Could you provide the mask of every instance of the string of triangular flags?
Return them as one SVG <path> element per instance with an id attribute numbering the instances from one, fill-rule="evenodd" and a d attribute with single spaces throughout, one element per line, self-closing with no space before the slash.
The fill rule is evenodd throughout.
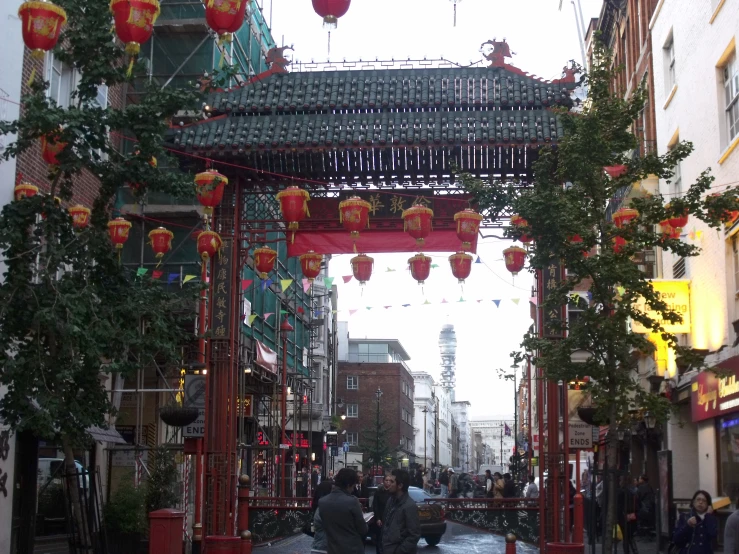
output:
<path id="1" fill-rule="evenodd" d="M 192 281 L 201 281 L 200 276 L 193 274 L 169 273 L 166 277 L 166 282 L 168 285 L 181 280 L 180 284 L 183 285 Z M 159 280 L 164 276 L 164 272 L 161 270 L 152 270 L 150 277 L 154 280 Z M 136 269 L 136 277 L 143 277 L 147 275 L 149 271 L 149 268 L 140 267 Z"/>

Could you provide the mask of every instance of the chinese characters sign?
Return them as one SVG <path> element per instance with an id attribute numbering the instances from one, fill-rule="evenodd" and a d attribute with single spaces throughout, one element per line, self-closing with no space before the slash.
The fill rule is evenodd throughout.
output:
<path id="1" fill-rule="evenodd" d="M 210 327 L 213 339 L 224 339 L 230 337 L 231 325 L 231 292 L 232 282 L 231 278 L 233 249 L 232 248 L 233 243 L 232 239 L 224 239 L 221 254 L 214 258 L 213 271 L 211 277 L 213 289 L 211 311 L 211 323 Z"/>
<path id="2" fill-rule="evenodd" d="M 542 284 L 543 296 L 542 298 L 544 307 L 543 311 L 542 334 L 543 338 L 564 338 L 563 314 L 563 307 L 546 307 L 546 303 L 548 299 L 557 289 L 561 285 L 563 277 L 563 269 L 561 263 L 556 260 L 550 260 L 549 264 L 542 272 Z"/>

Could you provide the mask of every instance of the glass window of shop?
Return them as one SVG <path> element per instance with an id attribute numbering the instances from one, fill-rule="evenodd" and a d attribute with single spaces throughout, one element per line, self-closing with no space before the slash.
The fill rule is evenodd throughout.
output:
<path id="1" fill-rule="evenodd" d="M 739 492 L 739 413 L 735 413 L 716 418 L 718 443 L 719 443 L 719 479 L 720 496 L 728 496 L 734 502 Z"/>

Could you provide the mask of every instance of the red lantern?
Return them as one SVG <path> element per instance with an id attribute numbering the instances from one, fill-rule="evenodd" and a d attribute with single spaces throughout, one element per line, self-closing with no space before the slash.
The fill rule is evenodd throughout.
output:
<path id="1" fill-rule="evenodd" d="M 259 248 L 256 248 L 253 253 L 254 265 L 258 274 L 261 279 L 267 279 L 269 273 L 273 271 L 277 255 L 276 251 L 268 247 L 263 247 Z"/>
<path id="2" fill-rule="evenodd" d="M 612 178 L 617 178 L 626 173 L 628 168 L 624 165 L 619 164 L 619 165 L 610 166 L 606 166 L 602 169 Z"/>
<path id="3" fill-rule="evenodd" d="M 306 253 L 301 255 L 299 259 L 303 275 L 312 282 L 320 273 L 323 256 L 324 255 L 309 251 Z"/>
<path id="4" fill-rule="evenodd" d="M 64 149 L 68 144 L 64 142 L 57 142 L 54 137 L 41 136 L 41 141 L 42 157 L 49 165 L 60 165 L 57 157 Z"/>
<path id="5" fill-rule="evenodd" d="M 166 253 L 171 249 L 171 244 L 173 237 L 173 233 L 170 231 L 162 227 L 158 227 L 148 233 L 151 245 L 157 259 L 161 260 Z"/>
<path id="6" fill-rule="evenodd" d="M 50 51 L 56 46 L 62 27 L 67 19 L 65 10 L 48 1 L 27 1 L 20 6 L 18 14 L 22 21 L 22 34 L 25 45 L 32 51 L 32 56 L 38 60 L 42 60 L 46 51 Z"/>
<path id="7" fill-rule="evenodd" d="M 425 280 L 429 277 L 432 259 L 422 253 L 419 253 L 412 257 L 408 260 L 410 272 L 412 276 L 420 285 L 424 284 Z"/>
<path id="8" fill-rule="evenodd" d="M 344 228 L 350 231 L 351 236 L 355 238 L 359 238 L 359 232 L 363 229 L 369 227 L 369 211 L 371 207 L 370 203 L 355 196 L 343 201 L 339 203 L 340 220 L 343 224 Z"/>
<path id="9" fill-rule="evenodd" d="M 213 208 L 217 206 L 221 201 L 223 196 L 224 188 L 228 183 L 228 178 L 215 170 L 208 170 L 198 173 L 195 177 L 196 195 L 201 205 L 204 206 L 204 213 L 210 216 L 213 212 Z"/>
<path id="10" fill-rule="evenodd" d="M 314 10 L 319 16 L 323 17 L 324 28 L 331 30 L 337 28 L 338 20 L 341 17 L 346 14 L 350 6 L 351 0 L 312 0 Z"/>
<path id="11" fill-rule="evenodd" d="M 124 243 L 128 240 L 129 232 L 132 225 L 130 222 L 121 217 L 115 219 L 108 222 L 108 232 L 112 242 L 119 251 L 123 248 Z"/>
<path id="12" fill-rule="evenodd" d="M 508 271 L 512 273 L 514 277 L 523 269 L 527 253 L 525 249 L 513 246 L 503 250 L 505 264 Z"/>
<path id="13" fill-rule="evenodd" d="M 364 254 L 359 254 L 351 259 L 352 271 L 355 279 L 357 279 L 362 286 L 369 280 L 372 274 L 374 259 Z"/>
<path id="14" fill-rule="evenodd" d="M 38 187 L 26 182 L 22 182 L 14 187 L 14 196 L 16 201 L 20 200 L 24 198 L 30 198 L 38 194 Z"/>
<path id="15" fill-rule="evenodd" d="M 220 250 L 222 246 L 222 240 L 219 234 L 213 231 L 208 230 L 200 232 L 197 238 L 197 249 L 203 261 L 206 262 L 217 254 Z"/>
<path id="16" fill-rule="evenodd" d="M 471 272 L 471 266 L 473 262 L 473 257 L 470 255 L 463 252 L 459 252 L 450 256 L 449 259 L 453 276 L 458 279 L 459 283 L 464 283 L 465 279 L 468 278 Z"/>
<path id="17" fill-rule="evenodd" d="M 630 208 L 622 208 L 613 213 L 612 219 L 617 228 L 621 228 L 630 223 L 634 219 L 638 217 L 639 213 L 636 209 Z"/>
<path id="18" fill-rule="evenodd" d="M 455 213 L 454 218 L 457 225 L 456 230 L 457 237 L 462 241 L 461 250 L 470 250 L 477 236 L 482 218 L 483 217 L 472 209 L 466 209 L 462 211 Z"/>
<path id="19" fill-rule="evenodd" d="M 244 22 L 246 5 L 248 0 L 207 0 L 205 10 L 206 22 L 218 35 L 230 41 L 230 36 L 226 37 L 223 35 L 228 35 L 237 31 L 241 28 Z"/>
<path id="20" fill-rule="evenodd" d="M 660 223 L 661 229 L 663 235 L 672 239 L 680 239 L 682 229 L 674 227 L 670 224 L 670 220 L 665 220 Z"/>
<path id="21" fill-rule="evenodd" d="M 280 207 L 283 218 L 289 223 L 288 228 L 293 231 L 299 228 L 299 222 L 303 220 L 306 216 L 310 217 L 308 207 L 308 203 L 310 196 L 308 192 L 296 186 L 290 186 L 276 194 L 276 198 L 280 203 Z"/>
<path id="22" fill-rule="evenodd" d="M 73 228 L 80 230 L 88 227 L 91 210 L 81 205 L 75 205 L 68 210 L 72 218 L 72 222 Z"/>
<path id="23" fill-rule="evenodd" d="M 613 239 L 614 244 L 613 249 L 616 254 L 620 253 L 621 249 L 626 245 L 627 241 L 623 237 L 617 236 Z"/>
<path id="24" fill-rule="evenodd" d="M 686 208 L 683 214 L 677 215 L 670 217 L 667 221 L 671 227 L 680 231 L 688 224 L 689 216 L 688 210 Z M 670 207 L 670 203 L 665 206 L 668 210 Z"/>
<path id="25" fill-rule="evenodd" d="M 126 51 L 131 57 L 131 66 L 129 66 L 129 74 L 135 57 L 139 54 L 141 45 L 148 41 L 152 34 L 155 22 L 160 12 L 160 5 L 158 0 L 111 0 L 110 8 L 113 13 L 117 37 L 126 45 Z"/>
<path id="26" fill-rule="evenodd" d="M 520 216 L 516 214 L 511 216 L 510 221 L 512 226 L 520 230 L 520 229 L 528 226 L 528 222 Z M 517 239 L 524 244 L 532 242 L 533 238 L 529 235 L 524 233 Z"/>
<path id="27" fill-rule="evenodd" d="M 569 242 L 573 245 L 582 245 L 583 241 L 582 237 L 578 234 L 574 234 L 576 235 L 572 235 L 569 239 Z M 584 251 L 583 253 L 583 257 L 587 257 L 589 256 L 589 252 L 588 251 Z"/>
<path id="28" fill-rule="evenodd" d="M 420 248 L 425 243 L 424 239 L 430 234 L 432 227 L 433 210 L 421 204 L 416 204 L 402 212 L 402 217 L 404 221 L 404 230 L 410 234 L 416 241 L 416 245 Z"/>

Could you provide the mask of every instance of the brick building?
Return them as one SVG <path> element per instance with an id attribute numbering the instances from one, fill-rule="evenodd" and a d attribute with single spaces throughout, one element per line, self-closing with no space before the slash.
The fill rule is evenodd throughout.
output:
<path id="1" fill-rule="evenodd" d="M 410 358 L 399 341 L 392 339 L 352 339 L 340 336 L 339 341 L 347 341 L 346 347 L 339 347 L 339 354 L 336 395 L 346 418 L 342 424 L 342 431 L 346 430 L 345 441 L 349 443 L 352 452 L 366 452 L 367 447 L 364 443 L 375 428 L 379 406 L 380 419 L 385 421 L 389 428 L 386 440 L 388 445 L 397 445 L 397 454 L 403 465 L 415 464 L 414 443 L 414 380 L 406 363 Z M 377 396 L 378 389 L 382 391 L 379 402 Z"/>

